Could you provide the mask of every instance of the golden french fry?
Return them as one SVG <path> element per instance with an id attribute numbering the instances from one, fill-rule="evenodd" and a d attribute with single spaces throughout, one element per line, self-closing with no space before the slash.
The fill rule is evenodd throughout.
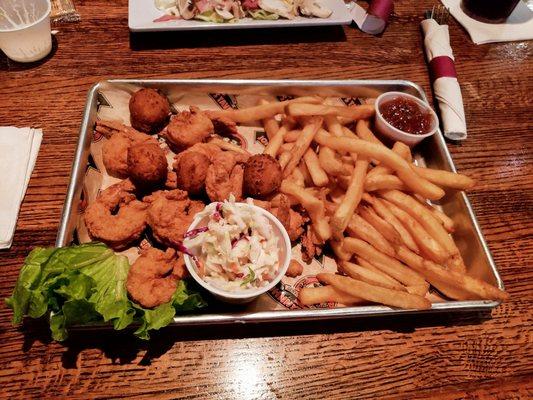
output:
<path id="1" fill-rule="evenodd" d="M 344 232 L 360 201 L 363 193 L 363 188 L 364 180 L 368 166 L 368 161 L 365 159 L 357 159 L 354 170 L 351 177 L 349 186 L 343 199 L 337 208 L 332 218 L 331 223 L 333 232 L 336 237 L 340 236 Z"/>
<path id="2" fill-rule="evenodd" d="M 367 207 L 365 206 L 361 207 L 360 205 L 358 213 L 361 217 L 368 223 L 372 226 L 385 237 L 387 241 L 393 245 L 394 247 L 398 245 L 403 243 L 399 233 L 391 224 L 382 218 L 375 212 L 373 208 Z"/>
<path id="3" fill-rule="evenodd" d="M 283 143 L 280 147 L 278 154 L 280 154 L 284 152 L 290 152 L 294 146 L 294 143 Z"/>
<path id="4" fill-rule="evenodd" d="M 404 159 L 409 163 L 412 163 L 412 157 L 410 149 L 408 146 L 401 142 L 396 142 L 393 146 L 392 151 L 396 153 Z M 378 175 L 385 175 L 393 173 L 393 171 L 390 167 L 382 165 L 378 165 L 378 166 L 369 171 L 368 176 L 373 178 Z"/>
<path id="5" fill-rule="evenodd" d="M 278 161 L 283 171 L 285 169 L 290 160 L 292 156 L 291 152 L 290 151 L 286 151 L 281 153 L 278 159 Z"/>
<path id="6" fill-rule="evenodd" d="M 303 159 L 315 186 L 322 187 L 328 185 L 329 180 L 327 175 L 320 165 L 319 160 L 316 154 L 312 148 L 310 148 L 304 153 Z"/>
<path id="7" fill-rule="evenodd" d="M 305 178 L 300 168 L 295 168 L 293 172 L 291 174 L 287 179 L 292 181 L 298 185 L 298 186 L 305 187 Z"/>
<path id="8" fill-rule="evenodd" d="M 217 146 L 221 149 L 224 150 L 228 151 L 232 151 L 245 155 L 250 156 L 251 154 L 247 151 L 241 147 L 235 144 L 216 137 L 211 137 L 213 138 L 209 139 L 209 143 L 215 144 Z"/>
<path id="9" fill-rule="evenodd" d="M 356 259 L 357 263 L 362 267 L 377 273 L 381 274 L 381 278 L 388 282 L 389 285 L 398 286 L 403 286 L 401 283 L 389 275 L 384 272 L 382 268 L 378 268 L 373 264 L 365 259 L 357 255 Z"/>
<path id="10" fill-rule="evenodd" d="M 431 308 L 431 303 L 423 297 L 415 295 L 405 292 L 391 289 L 373 285 L 351 278 L 328 273 L 321 273 L 317 275 L 317 279 L 322 282 L 333 286 L 337 289 L 353 296 L 362 298 L 369 301 L 395 307 L 407 309 L 427 309 Z"/>
<path id="11" fill-rule="evenodd" d="M 312 178 L 306 165 L 304 161 L 305 160 L 301 160 L 296 169 L 299 169 L 301 174 L 304 178 L 304 186 L 311 186 L 313 183 Z"/>
<path id="12" fill-rule="evenodd" d="M 411 169 L 410 164 L 393 151 L 383 146 L 361 140 L 356 140 L 343 137 L 342 138 L 327 136 L 320 130 L 315 134 L 314 139 L 318 144 L 333 148 L 334 150 L 352 153 L 356 153 L 360 156 L 377 160 L 389 167 L 398 175 L 409 189 L 431 200 L 437 200 L 443 197 L 445 193 L 441 188 L 422 178 Z"/>
<path id="13" fill-rule="evenodd" d="M 328 131 L 334 136 L 340 137 L 344 136 L 343 129 L 343 127 L 336 116 L 330 115 L 328 115 L 324 117 L 324 118 Z"/>
<path id="14" fill-rule="evenodd" d="M 355 264 L 347 261 L 342 261 L 338 264 L 340 264 L 342 271 L 352 278 L 366 282 L 373 285 L 380 286 L 401 291 L 407 291 L 406 287 L 401 284 L 379 270 L 380 269 L 375 270 L 366 268 L 360 265 Z"/>
<path id="15" fill-rule="evenodd" d="M 320 287 L 305 287 L 300 290 L 298 294 L 298 299 L 301 304 L 306 306 L 331 302 L 340 303 L 345 305 L 349 305 L 365 303 L 366 301 L 358 297 L 352 296 L 336 289 L 332 286 L 322 286 Z"/>
<path id="16" fill-rule="evenodd" d="M 412 167 L 418 175 L 439 186 L 441 186 L 459 190 L 466 190 L 471 188 L 475 185 L 475 181 L 469 177 L 465 175 L 448 171 L 426 168 L 421 167 L 413 165 Z"/>
<path id="17" fill-rule="evenodd" d="M 419 247 L 411 234 L 396 217 L 388 208 L 379 198 L 373 198 L 372 203 L 371 201 L 372 206 L 378 215 L 392 225 L 399 234 L 402 241 L 407 247 L 417 253 L 421 252 L 420 251 Z"/>
<path id="18" fill-rule="evenodd" d="M 292 143 L 295 142 L 302 133 L 302 131 L 298 129 L 299 130 L 292 130 L 287 132 L 284 136 L 284 141 L 288 143 Z"/>
<path id="19" fill-rule="evenodd" d="M 450 298 L 457 300 L 482 299 L 504 301 L 508 299 L 509 295 L 505 292 L 481 280 L 462 273 L 446 269 L 430 261 L 424 259 L 403 246 L 398 249 L 397 254 L 400 259 L 422 275 L 436 288 Z"/>
<path id="20" fill-rule="evenodd" d="M 347 251 L 366 259 L 382 270 L 384 272 L 407 286 L 425 285 L 426 283 L 423 277 L 397 260 L 377 250 L 369 244 L 359 239 L 348 237 L 344 240 L 343 248 Z"/>
<path id="21" fill-rule="evenodd" d="M 352 253 L 350 253 L 344 250 L 343 245 L 343 240 L 345 239 L 342 239 L 338 241 L 336 240 L 331 240 L 330 243 L 332 249 L 337 259 L 341 260 L 346 261 L 350 260 Z"/>
<path id="22" fill-rule="evenodd" d="M 465 272 L 466 268 L 461 258 L 460 253 L 455 243 L 452 238 L 440 223 L 427 208 L 422 205 L 412 197 L 402 192 L 395 190 L 390 191 L 381 191 L 379 192 L 382 197 L 390 201 L 409 214 L 414 217 L 445 251 L 451 256 L 451 263 L 446 263 L 447 266 L 459 272 Z"/>
<path id="23" fill-rule="evenodd" d="M 347 107 L 343 106 L 335 106 L 320 104 L 290 103 L 286 106 L 285 110 L 288 115 L 297 116 L 339 116 L 351 120 L 355 120 L 369 118 L 374 115 L 375 109 L 373 105 L 369 105 L 351 106 Z"/>
<path id="24" fill-rule="evenodd" d="M 237 109 L 219 110 L 215 111 L 209 110 L 207 113 L 210 118 L 219 117 L 226 117 L 237 123 L 243 123 L 262 120 L 273 117 L 278 114 L 283 113 L 286 106 L 292 103 L 302 102 L 311 104 L 314 103 L 322 103 L 322 98 L 311 96 L 309 97 L 302 97 L 291 100 L 261 104 L 257 106 L 235 110 Z"/>
<path id="25" fill-rule="evenodd" d="M 312 118 L 308 124 L 304 128 L 301 135 L 300 135 L 295 143 L 293 148 L 291 152 L 291 158 L 288 163 L 283 172 L 283 176 L 287 177 L 298 164 L 305 153 L 309 147 L 316 133 L 322 124 L 322 118 Z"/>
<path id="26" fill-rule="evenodd" d="M 453 220 L 443 212 L 438 209 L 430 204 L 429 204 L 422 198 L 418 195 L 414 194 L 413 197 L 429 211 L 431 212 L 436 219 L 440 221 L 440 222 L 446 230 L 447 232 L 452 233 L 455 231 L 455 224 Z"/>
<path id="27" fill-rule="evenodd" d="M 394 247 L 387 241 L 383 235 L 370 224 L 357 214 L 354 214 L 351 219 L 347 227 L 347 231 L 349 235 L 363 240 L 371 244 L 377 249 L 387 255 L 394 257 L 395 253 Z"/>
<path id="28" fill-rule="evenodd" d="M 382 200 L 383 203 L 411 234 L 423 254 L 428 258 L 438 263 L 443 263 L 450 256 L 440 245 L 424 228 L 415 218 L 394 204 L 386 200 Z"/>
<path id="29" fill-rule="evenodd" d="M 383 275 L 382 276 L 389 280 L 392 280 L 392 284 L 402 284 L 383 271 L 387 269 L 387 266 L 380 263 L 375 260 L 371 263 L 362 257 L 358 256 L 356 260 L 360 265 L 368 269 L 379 272 Z M 428 293 L 429 286 L 426 281 L 423 285 L 416 285 L 404 286 L 406 290 L 410 293 L 415 294 L 420 296 L 424 296 Z"/>
<path id="30" fill-rule="evenodd" d="M 288 132 L 285 126 L 281 126 L 276 132 L 272 138 L 269 138 L 269 142 L 263 151 L 263 154 L 267 154 L 275 158 L 283 143 L 285 134 Z"/>
<path id="31" fill-rule="evenodd" d="M 279 124 L 274 117 L 270 117 L 262 120 L 263 126 L 268 139 L 269 139 L 270 142 L 272 140 L 279 129 L 280 128 Z M 263 99 L 260 102 L 261 106 L 269 103 L 267 100 Z"/>
<path id="32" fill-rule="evenodd" d="M 319 150 L 318 158 L 321 166 L 328 174 L 333 176 L 348 175 L 350 171 L 348 169 L 343 163 L 337 156 L 334 150 L 324 146 L 321 146 Z"/>
<path id="33" fill-rule="evenodd" d="M 373 133 L 370 129 L 369 126 L 369 121 L 367 120 L 362 119 L 357 122 L 356 127 L 356 133 L 359 138 L 366 141 L 375 143 L 380 145 L 384 145 L 383 144 Z"/>
<path id="34" fill-rule="evenodd" d="M 406 190 L 405 186 L 401 179 L 394 175 L 382 174 L 377 175 L 372 175 L 374 176 L 367 175 L 364 185 L 364 189 L 369 192 L 380 190 L 390 190 L 394 189 L 399 190 Z"/>
<path id="35" fill-rule="evenodd" d="M 312 222 L 314 230 L 319 239 L 325 242 L 327 240 L 331 237 L 331 229 L 325 217 L 325 207 L 323 201 L 322 201 L 294 183 L 287 180 L 283 180 L 280 188 L 280 192 L 287 194 L 296 198 L 307 211 Z"/>
<path id="36" fill-rule="evenodd" d="M 342 127 L 343 136 L 353 139 L 358 140 L 360 140 L 358 136 L 348 128 L 345 126 Z"/>

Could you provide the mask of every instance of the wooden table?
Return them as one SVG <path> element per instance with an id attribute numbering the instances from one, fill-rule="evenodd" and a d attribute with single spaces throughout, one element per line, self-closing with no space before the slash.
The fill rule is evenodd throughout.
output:
<path id="1" fill-rule="evenodd" d="M 489 316 L 477 314 L 345 321 L 339 322 L 177 329 L 164 330 L 149 343 L 139 343 L 128 335 L 114 333 L 74 334 L 66 344 L 51 343 L 46 325 L 30 324 L 21 329 L 10 326 L 11 310 L 0 304 L 0 393 L 7 398 L 78 397 L 129 397 L 136 394 L 147 398 L 294 399 L 330 399 L 402 397 L 489 398 L 527 398 L 533 393 L 533 338 L 532 334 L 533 280 L 532 201 L 532 135 L 531 126 L 533 67 L 531 42 L 474 46 L 463 29 L 452 21 L 451 36 L 466 108 L 470 137 L 462 145 L 449 145 L 457 168 L 479 181 L 469 196 L 511 298 Z M 397 1 L 395 17 L 382 38 L 366 35 L 353 28 L 304 29 L 267 31 L 130 35 L 127 26 L 127 0 L 77 1 L 82 23 L 59 26 L 53 55 L 39 64 L 22 65 L 0 57 L 0 125 L 35 126 L 44 128 L 44 140 L 21 212 L 12 249 L 0 253 L 0 298 L 9 296 L 24 258 L 33 246 L 53 246 L 63 203 L 87 91 L 93 83 L 105 78 L 262 78 L 301 79 L 398 78 L 415 81 L 430 93 L 428 74 L 422 51 L 419 24 L 423 11 L 435 3 L 430 1 Z"/>

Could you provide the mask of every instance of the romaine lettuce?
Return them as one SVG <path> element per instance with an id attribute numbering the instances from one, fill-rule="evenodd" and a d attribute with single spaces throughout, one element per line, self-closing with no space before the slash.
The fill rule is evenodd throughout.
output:
<path id="1" fill-rule="evenodd" d="M 135 334 L 142 339 L 148 339 L 150 330 L 159 329 L 169 324 L 177 311 L 190 311 L 207 305 L 200 295 L 188 289 L 184 281 L 180 281 L 171 301 L 152 310 L 145 309 L 129 300 L 125 285 L 130 265 L 126 257 L 118 255 L 101 243 L 90 243 L 57 249 L 36 248 L 28 255 L 22 268 L 12 295 L 6 301 L 7 305 L 13 309 L 13 324 L 19 324 L 24 316 L 38 318 L 50 311 L 50 325 L 53 339 L 60 341 L 66 339 L 68 326 L 107 322 L 111 322 L 116 330 L 121 330 L 135 322 L 141 324 Z"/>

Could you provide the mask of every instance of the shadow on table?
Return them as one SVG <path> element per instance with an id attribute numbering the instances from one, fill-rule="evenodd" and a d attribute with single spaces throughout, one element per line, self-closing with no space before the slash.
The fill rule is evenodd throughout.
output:
<path id="1" fill-rule="evenodd" d="M 324 27 L 282 28 L 272 29 L 226 30 L 214 32 L 210 31 L 178 32 L 130 32 L 130 48 L 135 51 L 144 50 L 182 48 L 205 48 L 221 46 L 237 46 L 256 45 L 331 42 L 341 42 L 347 40 L 342 26 L 326 26 Z"/>
<path id="2" fill-rule="evenodd" d="M 85 349 L 100 349 L 113 363 L 126 364 L 133 362 L 140 351 L 146 351 L 138 365 L 147 366 L 171 349 L 175 343 L 185 341 L 294 336 L 320 334 L 352 333 L 382 330 L 408 334 L 420 328 L 477 325 L 491 318 L 490 311 L 477 312 L 445 313 L 418 315 L 409 315 L 329 320 L 260 323 L 206 326 L 171 326 L 151 334 L 151 341 L 143 341 L 134 337 L 131 329 L 118 332 L 111 329 L 72 330 L 68 339 L 64 344 L 66 348 L 62 358 L 64 368 L 77 368 L 78 355 Z M 44 321 L 26 321 L 24 325 L 25 337 L 23 351 L 29 351 L 36 340 L 46 344 L 51 341 L 48 324 Z"/>

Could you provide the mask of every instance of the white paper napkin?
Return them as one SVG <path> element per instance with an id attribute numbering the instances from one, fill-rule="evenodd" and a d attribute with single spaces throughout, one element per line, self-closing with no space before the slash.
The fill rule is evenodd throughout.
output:
<path id="1" fill-rule="evenodd" d="M 0 249 L 7 248 L 11 246 L 16 225 L 20 205 L 24 197 L 35 163 L 42 139 L 42 130 L 30 128 L 0 127 L 0 171 L 2 171 L 2 178 L 0 181 Z"/>
<path id="2" fill-rule="evenodd" d="M 467 129 L 462 96 L 460 87 L 456 77 L 443 76 L 436 79 L 433 83 L 434 94 L 438 102 L 440 111 L 442 124 L 445 137 L 454 140 L 464 140 L 467 136 Z M 453 52 L 450 45 L 448 27 L 447 25 L 440 25 L 433 19 L 426 19 L 421 22 L 422 29 L 424 34 L 424 45 L 428 62 L 439 56 L 446 56 L 454 60 Z"/>
<path id="3" fill-rule="evenodd" d="M 465 14 L 460 6 L 461 0 L 441 0 L 443 4 L 447 7 L 456 20 L 468 31 L 473 42 L 477 44 L 482 44 L 496 42 L 516 41 L 533 39 L 533 13 L 523 1 L 520 1 L 515 9 L 505 23 L 494 24 L 481 22 L 474 19 Z"/>

